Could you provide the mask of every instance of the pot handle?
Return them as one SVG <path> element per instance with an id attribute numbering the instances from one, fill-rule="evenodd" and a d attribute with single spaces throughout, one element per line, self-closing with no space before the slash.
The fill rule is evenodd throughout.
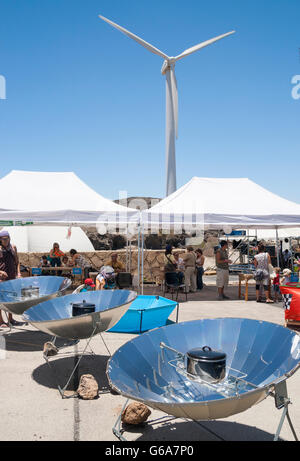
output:
<path id="1" fill-rule="evenodd" d="M 202 349 L 204 351 L 211 351 L 212 349 L 208 346 L 203 346 Z"/>

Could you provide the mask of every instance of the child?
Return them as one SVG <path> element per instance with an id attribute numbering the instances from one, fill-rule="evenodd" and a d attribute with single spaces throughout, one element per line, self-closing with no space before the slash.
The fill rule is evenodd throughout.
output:
<path id="1" fill-rule="evenodd" d="M 40 267 L 46 267 L 50 266 L 50 261 L 49 263 L 48 259 L 46 255 L 43 255 L 40 261 Z"/>
<path id="2" fill-rule="evenodd" d="M 275 302 L 277 302 L 279 301 L 280 293 L 280 269 L 279 267 L 275 267 L 274 269 L 275 275 L 273 278 L 273 285 Z"/>
<path id="3" fill-rule="evenodd" d="M 84 282 L 84 287 L 79 291 L 81 292 L 92 291 L 95 287 L 95 283 L 94 285 L 93 279 L 89 278 L 86 278 Z"/>
<path id="4" fill-rule="evenodd" d="M 67 257 L 66 255 L 62 257 L 62 266 L 64 267 L 68 267 L 70 266 L 69 261 L 68 255 Z"/>
<path id="5" fill-rule="evenodd" d="M 290 283 L 290 276 L 292 272 L 291 270 L 286 268 L 286 269 L 283 270 L 283 276 L 285 276 L 281 278 L 280 283 L 282 285 L 286 285 Z"/>

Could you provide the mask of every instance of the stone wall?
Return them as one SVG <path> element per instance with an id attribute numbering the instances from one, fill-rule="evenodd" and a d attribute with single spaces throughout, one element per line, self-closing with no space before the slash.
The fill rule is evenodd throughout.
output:
<path id="1" fill-rule="evenodd" d="M 164 262 L 164 250 L 144 250 L 144 274 L 147 280 L 154 280 L 163 274 Z M 116 252 L 111 250 L 100 250 L 92 252 L 81 253 L 90 263 L 93 268 L 98 269 L 109 259 L 111 254 Z M 34 267 L 38 267 L 41 258 L 44 253 L 19 253 L 20 262 L 25 266 Z M 128 266 L 130 265 L 132 275 L 137 275 L 138 257 L 138 249 L 131 249 L 131 258 L 128 250 L 127 258 Z M 117 252 L 119 260 L 123 262 L 126 267 L 126 250 L 118 250 Z"/>
<path id="2" fill-rule="evenodd" d="M 164 249 L 158 250 L 148 250 L 144 250 L 144 275 L 146 280 L 153 281 L 159 278 L 163 279 L 164 267 Z M 97 250 L 99 251 L 81 253 L 90 263 L 93 268 L 98 269 L 109 259 L 111 254 L 116 252 L 112 250 Z M 214 266 L 214 246 L 218 243 L 218 239 L 210 235 L 205 243 L 204 241 L 201 247 L 202 247 L 204 256 L 206 257 L 204 266 L 206 270 Z M 25 266 L 34 267 L 38 266 L 41 258 L 44 253 L 19 253 L 20 262 Z M 129 250 L 127 253 L 127 267 L 130 267 L 132 275 L 137 275 L 138 257 L 138 251 L 136 247 L 131 248 L 131 257 Z M 119 249 L 117 252 L 120 262 L 121 260 L 126 267 L 126 249 Z M 185 251 L 184 249 L 174 249 L 173 253 L 177 252 L 181 253 Z"/>
<path id="3" fill-rule="evenodd" d="M 109 259 L 111 254 L 117 252 L 119 259 L 124 263 L 125 267 L 127 258 L 127 267 L 133 275 L 137 275 L 138 257 L 138 250 L 136 246 L 132 245 L 131 248 L 131 253 L 125 249 L 113 250 L 96 250 L 92 252 L 82 253 L 82 254 L 97 271 Z M 146 281 L 158 281 L 158 279 L 163 280 L 164 276 L 164 256 L 165 250 L 163 249 L 152 250 L 148 249 L 144 249 L 144 274 Z M 193 248 L 202 248 L 205 257 L 204 268 L 207 274 L 215 270 L 215 264 L 214 247 L 218 245 L 220 239 L 212 232 L 206 232 L 204 241 Z M 36 267 L 39 265 L 41 257 L 44 253 L 19 253 L 20 262 L 25 266 Z M 230 256 L 234 263 L 239 263 L 239 252 L 232 252 L 231 243 L 229 243 L 230 248 L 229 252 Z M 183 248 L 174 248 L 173 253 L 177 252 L 181 253 L 186 250 Z"/>

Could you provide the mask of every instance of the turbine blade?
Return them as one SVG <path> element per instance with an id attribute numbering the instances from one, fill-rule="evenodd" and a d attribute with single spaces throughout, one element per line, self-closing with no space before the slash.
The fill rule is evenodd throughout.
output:
<path id="1" fill-rule="evenodd" d="M 232 31 L 227 33 L 208 40 L 203 42 L 188 49 L 183 52 L 179 55 L 175 57 L 175 59 L 176 61 L 193 53 L 219 40 L 235 33 L 235 31 Z"/>
<path id="2" fill-rule="evenodd" d="M 164 53 L 158 49 L 132 33 L 121 26 L 100 15 L 99 16 L 100 18 L 106 22 L 126 35 L 140 44 L 151 52 L 165 59 L 168 59 L 168 56 Z"/>
<path id="3" fill-rule="evenodd" d="M 171 84 L 172 96 L 173 110 L 174 116 L 175 130 L 175 135 L 177 140 L 178 136 L 178 93 L 177 82 L 175 72 L 175 67 L 174 65 L 170 67 L 171 79 Z"/>

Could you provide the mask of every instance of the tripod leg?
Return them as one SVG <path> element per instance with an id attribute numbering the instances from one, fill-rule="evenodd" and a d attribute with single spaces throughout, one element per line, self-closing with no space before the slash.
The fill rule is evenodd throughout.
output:
<path id="1" fill-rule="evenodd" d="M 127 399 L 117 419 L 115 424 L 112 429 L 112 431 L 117 438 L 122 441 L 127 441 L 123 435 L 122 435 L 124 431 L 121 428 L 121 420 L 122 414 L 129 400 L 130 399 Z"/>

